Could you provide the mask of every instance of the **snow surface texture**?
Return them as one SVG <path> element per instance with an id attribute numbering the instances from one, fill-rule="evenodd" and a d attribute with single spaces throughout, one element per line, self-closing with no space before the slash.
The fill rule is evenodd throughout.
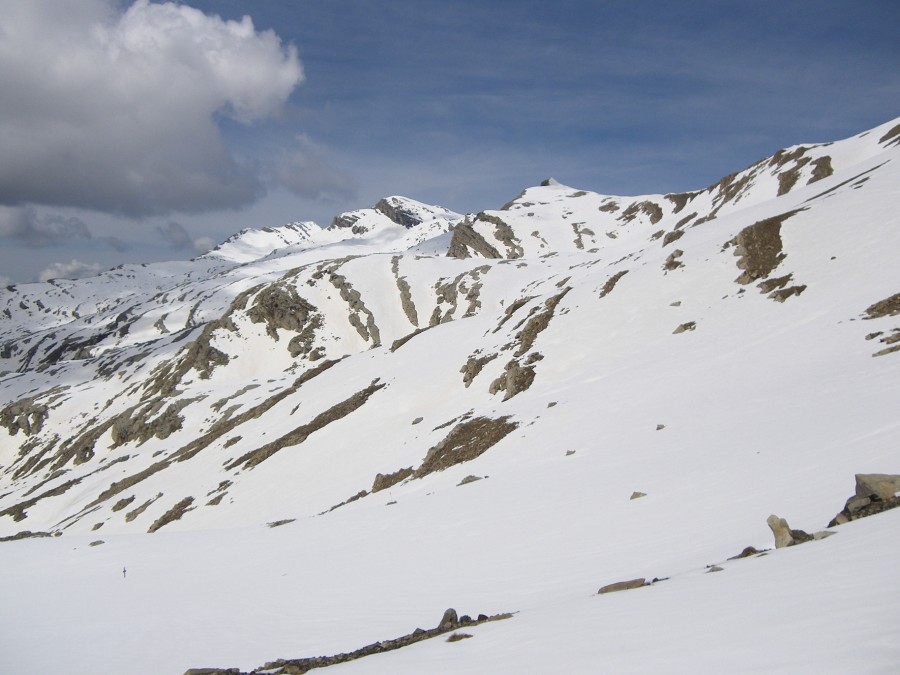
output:
<path id="1" fill-rule="evenodd" d="M 772 547 L 766 517 L 773 513 L 810 532 L 822 529 L 853 491 L 854 473 L 900 473 L 900 298 L 900 119 L 845 141 L 789 148 L 703 190 L 679 195 L 605 196 L 546 181 L 498 210 L 464 216 L 396 196 L 339 217 L 325 230 L 308 223 L 243 232 L 196 261 L 123 267 L 90 279 L 21 285 L 0 294 L 0 537 L 28 530 L 62 536 L 0 542 L 0 672 L 177 673 L 198 666 L 253 668 L 273 659 L 334 654 L 436 625 L 447 606 L 469 615 L 515 612 L 513 618 L 465 629 L 474 638 L 448 643 L 442 637 L 332 668 L 337 672 L 895 672 L 900 659 L 899 510 L 839 526 L 834 537 L 725 563 L 746 546 Z M 598 596 L 601 585 L 639 577 L 667 579 L 646 588 Z"/>

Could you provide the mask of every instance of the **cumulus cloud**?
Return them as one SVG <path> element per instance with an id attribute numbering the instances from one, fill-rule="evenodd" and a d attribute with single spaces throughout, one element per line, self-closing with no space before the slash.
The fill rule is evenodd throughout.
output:
<path id="1" fill-rule="evenodd" d="M 40 273 L 39 280 L 45 282 L 54 279 L 62 278 L 69 279 L 76 279 L 97 275 L 101 270 L 101 266 L 97 263 L 90 264 L 81 262 L 76 259 L 72 259 L 69 263 L 61 262 L 53 263 Z"/>
<path id="2" fill-rule="evenodd" d="M 264 191 L 256 168 L 242 164 L 225 147 L 217 121 L 225 116 L 245 125 L 275 115 L 304 76 L 294 45 L 284 45 L 274 31 L 257 31 L 249 17 L 229 22 L 182 4 L 138 1 L 123 11 L 115 0 L 86 0 L 61 4 L 53 0 L 4 0 L 0 43 L 0 204 L 19 205 L 28 203 L 89 208 L 138 216 L 176 211 L 191 212 L 248 204 Z"/>
<path id="3" fill-rule="evenodd" d="M 91 233 L 87 226 L 81 219 L 71 216 L 67 217 L 53 214 L 39 215 L 33 207 L 12 207 L 0 206 L 0 238 L 13 240 L 30 247 L 45 247 L 58 245 L 78 239 L 91 239 Z"/>
<path id="4" fill-rule="evenodd" d="M 309 199 L 324 200 L 354 197 L 356 190 L 355 182 L 348 176 L 330 166 L 325 156 L 325 149 L 304 135 L 296 137 L 295 147 L 279 155 L 275 161 L 274 181 L 298 195 Z"/>

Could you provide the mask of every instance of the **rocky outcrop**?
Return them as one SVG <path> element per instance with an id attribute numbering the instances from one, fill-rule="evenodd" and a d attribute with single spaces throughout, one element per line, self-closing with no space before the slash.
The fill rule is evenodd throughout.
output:
<path id="1" fill-rule="evenodd" d="M 500 259 L 504 257 L 475 230 L 472 223 L 467 218 L 455 226 L 452 231 L 451 241 L 447 253 L 448 257 L 463 259 L 477 255 L 484 258 L 495 259 Z"/>
<path id="2" fill-rule="evenodd" d="M 254 467 L 267 459 L 283 448 L 301 444 L 313 433 L 336 421 L 342 419 L 362 406 L 372 394 L 386 386 L 384 382 L 380 384 L 376 381 L 369 386 L 321 413 L 308 423 L 302 425 L 274 441 L 268 443 L 257 449 L 244 454 L 240 457 L 227 463 L 225 468 L 230 471 L 242 464 L 245 469 Z"/>
<path id="3" fill-rule="evenodd" d="M 886 474 L 856 474 L 856 493 L 848 499 L 843 508 L 827 526 L 831 527 L 886 511 L 900 506 L 900 475 Z"/>
<path id="4" fill-rule="evenodd" d="M 489 388 L 489 394 L 495 394 L 501 391 L 505 393 L 503 401 L 507 401 L 519 393 L 528 389 L 532 384 L 535 378 L 535 367 L 524 365 L 513 359 L 506 364 L 504 372 L 492 382 Z"/>
<path id="5" fill-rule="evenodd" d="M 267 663 L 261 667 L 249 672 L 245 672 L 235 668 L 220 669 L 216 668 L 195 668 L 187 670 L 183 675 L 303 675 L 311 670 L 323 668 L 394 650 L 451 632 L 461 627 L 470 627 L 484 623 L 508 619 L 512 617 L 511 613 L 491 615 L 479 614 L 475 620 L 467 615 L 458 617 L 455 609 L 450 608 L 445 611 L 438 626 L 431 629 L 416 628 L 413 632 L 397 638 L 376 642 L 350 652 L 329 656 L 293 659 L 281 659 Z"/>
<path id="6" fill-rule="evenodd" d="M 799 209 L 759 221 L 745 228 L 734 238 L 725 244 L 725 248 L 735 246 L 734 255 L 739 258 L 736 266 L 744 272 L 734 281 L 744 286 L 758 279 L 766 278 L 785 258 L 780 232 L 782 223 L 800 211 Z"/>
<path id="7" fill-rule="evenodd" d="M 387 217 L 395 223 L 407 229 L 409 229 L 424 222 L 418 216 L 408 209 L 403 207 L 403 203 L 398 200 L 390 198 L 383 198 L 375 204 L 374 209 Z"/>
<path id="8" fill-rule="evenodd" d="M 495 419 L 479 417 L 457 424 L 441 442 L 429 449 L 422 463 L 413 476 L 418 478 L 437 471 L 441 471 L 453 465 L 472 460 L 485 452 L 517 428 L 518 424 L 510 421 L 509 415 Z"/>
<path id="9" fill-rule="evenodd" d="M 187 497 L 181 500 L 153 523 L 148 530 L 148 533 L 154 533 L 164 526 L 176 520 L 181 519 L 186 512 L 190 510 L 190 507 L 194 500 L 194 497 Z"/>

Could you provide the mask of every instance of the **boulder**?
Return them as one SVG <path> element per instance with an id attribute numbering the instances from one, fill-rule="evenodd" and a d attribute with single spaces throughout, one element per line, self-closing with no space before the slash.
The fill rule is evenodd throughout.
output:
<path id="1" fill-rule="evenodd" d="M 812 540 L 813 536 L 801 530 L 795 530 L 790 528 L 786 520 L 775 515 L 770 515 L 767 522 L 774 535 L 776 549 L 794 545 Z"/>
<path id="2" fill-rule="evenodd" d="M 887 501 L 893 498 L 900 490 L 900 475 L 884 474 L 856 474 L 856 496 L 860 498 L 870 498 L 874 495 L 883 501 Z"/>
<path id="3" fill-rule="evenodd" d="M 449 630 L 458 624 L 458 616 L 456 610 L 452 608 L 448 608 L 444 613 L 438 627 L 442 630 Z"/>
<path id="4" fill-rule="evenodd" d="M 644 577 L 636 579 L 609 584 L 599 589 L 598 594 L 603 594 L 633 589 L 648 585 Z"/>

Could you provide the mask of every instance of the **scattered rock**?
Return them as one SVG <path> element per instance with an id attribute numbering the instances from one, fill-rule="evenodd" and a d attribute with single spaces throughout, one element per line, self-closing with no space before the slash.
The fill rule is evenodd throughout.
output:
<path id="1" fill-rule="evenodd" d="M 666 425 L 662 424 L 658 424 L 657 423 L 656 428 L 657 431 L 662 430 L 666 428 Z"/>
<path id="2" fill-rule="evenodd" d="M 567 451 L 566 452 L 566 456 L 570 456 L 576 453 L 576 451 L 574 450 L 569 450 Z"/>
<path id="3" fill-rule="evenodd" d="M 730 560 L 742 559 L 745 558 L 762 553 L 762 551 L 758 550 L 752 546 L 748 546 L 742 550 L 742 552 L 733 557 L 727 558 Z"/>
<path id="4" fill-rule="evenodd" d="M 463 479 L 456 485 L 461 486 L 470 483 L 478 481 L 483 479 L 483 477 L 473 475 L 469 475 Z"/>
<path id="5" fill-rule="evenodd" d="M 716 565 L 713 565 L 707 569 L 707 573 L 710 573 L 723 571 L 724 568 L 721 567 Z"/>
<path id="6" fill-rule="evenodd" d="M 416 425 L 422 422 L 424 418 L 420 416 L 421 417 L 417 417 L 412 421 L 412 425 Z"/>
<path id="7" fill-rule="evenodd" d="M 285 525 L 295 521 L 295 518 L 287 518 L 289 519 L 284 519 L 268 522 L 267 525 L 269 528 L 273 528 Z"/>
<path id="8" fill-rule="evenodd" d="M 646 496 L 646 493 L 641 492 L 637 491 L 634 491 L 631 496 L 629 500 L 634 500 Z"/>
<path id="9" fill-rule="evenodd" d="M 633 589 L 648 585 L 645 578 L 639 578 L 626 581 L 622 581 L 606 585 L 599 589 L 598 594 L 604 594 Z"/>
<path id="10" fill-rule="evenodd" d="M 691 331 L 695 330 L 696 326 L 696 321 L 691 321 L 682 324 L 677 327 L 673 332 L 673 334 L 679 334 L 687 331 Z"/>
<path id="11" fill-rule="evenodd" d="M 455 632 L 448 637 L 446 641 L 449 642 L 454 642 L 473 637 L 470 634 Z"/>
<path id="12" fill-rule="evenodd" d="M 96 540 L 89 543 L 89 546 L 93 547 L 104 544 L 104 540 Z"/>

